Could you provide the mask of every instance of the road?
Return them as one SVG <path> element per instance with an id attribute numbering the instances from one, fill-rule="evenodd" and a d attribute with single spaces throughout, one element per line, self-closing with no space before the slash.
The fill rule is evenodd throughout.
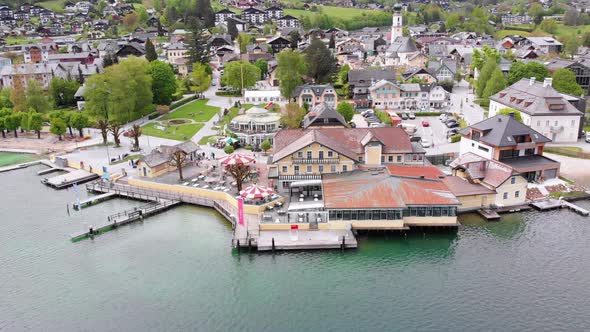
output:
<path id="1" fill-rule="evenodd" d="M 464 80 L 455 85 L 452 92 L 450 96 L 451 100 L 451 105 L 450 112 L 461 114 L 468 124 L 473 124 L 481 121 L 485 118 L 484 109 L 478 105 L 473 103 L 473 101 L 476 97 L 470 91 L 468 82 Z"/>
<path id="2" fill-rule="evenodd" d="M 459 143 L 449 143 L 446 134 L 448 129 L 437 117 L 431 116 L 433 117 L 418 117 L 413 120 L 403 120 L 404 123 L 416 125 L 417 129 L 416 135 L 428 140 L 434 144 L 430 147 L 425 149 L 428 155 L 432 155 L 455 152 L 459 152 Z M 421 126 L 422 121 L 428 121 L 429 125 L 428 127 Z"/>

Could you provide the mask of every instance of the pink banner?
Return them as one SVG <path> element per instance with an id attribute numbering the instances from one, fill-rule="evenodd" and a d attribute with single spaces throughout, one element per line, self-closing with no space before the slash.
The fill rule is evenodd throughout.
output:
<path id="1" fill-rule="evenodd" d="M 244 226 L 244 207 L 243 198 L 239 197 L 238 199 L 237 197 L 238 205 L 238 223 L 243 226 Z"/>

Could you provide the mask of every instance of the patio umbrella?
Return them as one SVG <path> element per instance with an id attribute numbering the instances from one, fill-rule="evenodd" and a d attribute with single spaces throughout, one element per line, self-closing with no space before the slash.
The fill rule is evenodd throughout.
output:
<path id="1" fill-rule="evenodd" d="M 221 164 L 225 166 L 229 165 L 242 164 L 246 164 L 250 163 L 255 160 L 254 157 L 247 155 L 237 153 L 233 153 L 233 154 L 222 157 L 218 159 Z"/>
<path id="2" fill-rule="evenodd" d="M 240 196 L 250 199 L 259 199 L 264 198 L 272 194 L 274 192 L 271 188 L 263 186 L 256 185 L 247 186 L 244 190 L 240 191 Z"/>
<path id="3" fill-rule="evenodd" d="M 239 140 L 232 137 L 229 137 L 224 140 L 227 144 L 232 144 L 239 141 Z"/>

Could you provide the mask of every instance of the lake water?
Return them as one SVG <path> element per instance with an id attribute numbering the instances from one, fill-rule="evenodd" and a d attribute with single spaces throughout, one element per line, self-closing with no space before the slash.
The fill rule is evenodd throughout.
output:
<path id="1" fill-rule="evenodd" d="M 56 191 L 40 184 L 34 168 L 0 174 L 2 186 L 0 248 L 0 331 L 183 331 L 489 331 L 590 330 L 590 220 L 568 211 L 536 212 L 507 215 L 498 223 L 486 223 L 476 216 L 462 216 L 463 227 L 455 234 L 414 234 L 406 239 L 395 236 L 364 236 L 359 238 L 359 250 L 344 251 L 326 251 L 238 254 L 231 249 L 231 227 L 212 209 L 182 206 L 147 219 L 141 224 L 122 227 L 91 240 L 70 243 L 68 233 L 103 219 L 108 215 L 143 203 L 116 199 L 67 215 L 66 204 L 74 199 L 72 190 Z"/>

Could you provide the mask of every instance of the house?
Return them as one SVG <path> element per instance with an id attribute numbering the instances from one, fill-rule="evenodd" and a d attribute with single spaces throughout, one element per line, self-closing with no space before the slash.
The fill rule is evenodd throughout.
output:
<path id="1" fill-rule="evenodd" d="M 277 27 L 280 29 L 285 28 L 298 28 L 300 27 L 300 23 L 298 19 L 290 15 L 284 15 L 286 16 L 282 16 L 276 20 Z"/>
<path id="2" fill-rule="evenodd" d="M 477 201 L 479 200 L 481 206 L 494 206 L 499 207 L 516 206 L 524 204 L 526 200 L 527 185 L 527 181 L 520 173 L 510 166 L 497 160 L 488 159 L 470 152 L 462 155 L 450 163 L 452 174 L 472 184 L 479 184 L 490 190 L 494 191 L 496 195 L 484 194 L 479 194 L 479 199 L 475 198 L 475 202 L 473 202 L 467 207 L 477 207 Z M 459 191 L 462 189 L 456 187 L 455 191 Z M 493 202 L 487 201 L 493 197 Z M 453 184 L 449 187 L 453 188 Z M 481 193 L 483 192 L 480 187 Z"/>
<path id="3" fill-rule="evenodd" d="M 237 136 L 243 144 L 257 147 L 265 140 L 269 140 L 272 144 L 274 135 L 280 129 L 280 113 L 270 112 L 267 109 L 259 107 L 252 107 L 245 112 L 244 114 L 234 117 L 227 128 L 229 130 Z"/>
<path id="4" fill-rule="evenodd" d="M 226 23 L 228 18 L 233 18 L 237 15 L 235 13 L 230 10 L 226 8 L 215 13 L 215 23 L 216 25 L 220 23 Z"/>
<path id="5" fill-rule="evenodd" d="M 490 97 L 489 115 L 493 116 L 503 109 L 510 108 L 518 110 L 521 114 L 524 124 L 530 127 L 541 134 L 549 138 L 554 142 L 576 142 L 581 132 L 581 128 L 583 112 L 576 108 L 570 101 L 578 102 L 580 98 L 566 95 L 558 92 L 552 88 L 552 78 L 547 78 L 542 82 L 538 82 L 533 78 L 528 79 L 524 78 L 519 81 Z M 584 102 L 578 106 L 585 110 Z"/>
<path id="6" fill-rule="evenodd" d="M 41 64 L 35 63 L 28 63 L 26 64 L 16 64 L 8 66 L 4 66 L 0 71 L 0 79 L 2 82 L 2 87 L 9 88 L 14 88 L 15 84 L 18 84 L 26 88 L 29 81 L 32 80 L 36 80 L 43 89 L 48 89 L 51 81 L 54 77 L 59 77 L 65 79 L 67 76 L 67 71 L 60 63 L 45 63 Z"/>
<path id="7" fill-rule="evenodd" d="M 562 50 L 563 44 L 552 37 L 526 37 L 527 43 L 540 50 L 546 54 L 552 53 L 559 54 Z"/>
<path id="8" fill-rule="evenodd" d="M 486 159 L 498 161 L 512 168 L 530 182 L 556 178 L 559 174 L 560 163 L 543 156 L 544 145 L 552 141 L 550 139 L 526 125 L 521 123 L 514 118 L 514 112 L 509 115 L 496 115 L 461 130 L 460 155 L 470 153 Z"/>
<path id="9" fill-rule="evenodd" d="M 129 56 L 132 56 L 141 57 L 145 55 L 145 45 L 143 44 L 133 42 L 121 46 L 119 50 L 115 53 L 119 58 L 125 58 Z"/>
<path id="10" fill-rule="evenodd" d="M 402 79 L 405 81 L 410 81 L 414 79 L 418 80 L 425 83 L 430 83 L 437 82 L 437 78 L 432 74 L 424 68 L 418 67 L 417 68 L 413 68 L 403 73 L 402 74 Z"/>
<path id="11" fill-rule="evenodd" d="M 363 165 L 370 165 L 375 166 L 388 164 L 405 165 L 425 165 L 425 152 L 419 144 L 410 142 L 409 137 L 403 129 L 395 127 L 369 128 L 345 128 L 323 127 L 316 128 L 310 127 L 306 129 L 282 129 L 277 132 L 274 138 L 272 164 L 272 169 L 269 169 L 269 178 L 276 178 L 279 191 L 289 191 L 291 182 L 306 180 L 317 180 L 326 174 L 352 171 Z"/>
<path id="12" fill-rule="evenodd" d="M 337 112 L 335 107 L 331 105 L 324 104 L 320 104 L 311 108 L 311 110 L 304 116 L 302 127 L 305 129 L 319 128 L 336 127 L 344 128 L 349 127 L 344 118 L 339 112 Z"/>
<path id="13" fill-rule="evenodd" d="M 233 46 L 233 44 L 231 40 L 231 36 L 227 34 L 222 34 L 224 35 L 215 35 L 209 38 L 208 43 L 215 49 L 216 49 L 223 46 Z"/>
<path id="14" fill-rule="evenodd" d="M 227 22 L 232 21 L 234 22 L 238 31 L 241 32 L 246 31 L 247 27 L 247 22 L 237 17 L 232 17 L 234 18 L 228 18 L 226 23 L 227 25 Z"/>
<path id="15" fill-rule="evenodd" d="M 197 156 L 197 152 L 201 148 L 193 142 L 189 140 L 189 141 L 172 146 L 162 145 L 154 149 L 147 155 L 139 159 L 137 163 L 139 172 L 139 176 L 153 178 L 175 170 L 178 168 L 170 164 L 170 160 L 173 153 L 180 152 L 185 155 L 185 163 L 188 163 L 189 161 L 196 160 Z"/>
<path id="16" fill-rule="evenodd" d="M 438 81 L 453 80 L 455 75 L 457 71 L 457 62 L 452 59 L 442 59 L 439 61 L 432 61 L 428 63 L 428 70 L 432 75 L 436 77 Z"/>
<path id="17" fill-rule="evenodd" d="M 292 97 L 295 102 L 302 108 L 306 103 L 310 108 L 317 105 L 324 104 L 332 107 L 336 107 L 337 103 L 337 95 L 335 89 L 332 85 L 310 85 L 306 84 L 297 87 L 294 89 Z"/>
<path id="18" fill-rule="evenodd" d="M 420 52 L 410 55 L 407 59 L 407 65 L 411 67 L 417 68 L 421 68 L 425 67 L 429 59 L 424 53 Z"/>
<path id="19" fill-rule="evenodd" d="M 12 9 L 10 7 L 6 6 L 0 6 L 0 18 L 13 18 L 14 14 Z"/>
<path id="20" fill-rule="evenodd" d="M 396 75 L 394 70 L 383 68 L 378 69 L 368 69 L 350 70 L 348 74 L 348 80 L 353 100 L 356 107 L 363 107 L 365 108 L 370 106 L 370 100 L 368 99 L 369 93 L 369 88 L 375 83 L 381 80 L 386 80 L 395 83 L 396 81 Z"/>
<path id="21" fill-rule="evenodd" d="M 267 20 L 267 13 L 259 9 L 252 7 L 251 7 L 242 11 L 241 16 L 242 19 L 252 24 L 264 24 Z"/>
<path id="22" fill-rule="evenodd" d="M 576 78 L 576 82 L 586 91 L 586 95 L 590 95 L 590 59 L 584 58 L 579 58 L 575 60 L 571 60 L 559 58 L 553 58 L 548 60 L 540 63 L 545 65 L 551 74 L 558 69 L 568 69 L 574 73 Z"/>
<path id="23" fill-rule="evenodd" d="M 14 27 L 16 24 L 16 20 L 12 17 L 4 17 L 0 18 L 0 26 L 9 27 Z"/>
<path id="24" fill-rule="evenodd" d="M 281 36 L 278 36 L 268 41 L 267 44 L 272 48 L 273 52 L 273 54 L 277 54 L 284 49 L 289 47 L 290 45 L 290 40 Z"/>
<path id="25" fill-rule="evenodd" d="M 176 72 L 182 75 L 186 75 L 188 72 L 187 64 L 188 60 L 188 48 L 182 43 L 176 43 L 170 44 L 166 51 L 166 56 L 169 62 L 174 68 Z"/>
<path id="26" fill-rule="evenodd" d="M 371 107 L 378 109 L 389 110 L 420 111 L 427 111 L 429 108 L 440 109 L 448 105 L 449 95 L 442 87 L 435 84 L 421 83 L 411 83 L 399 84 L 391 82 L 387 80 L 382 80 L 369 87 L 369 99 L 371 102 Z"/>
<path id="27" fill-rule="evenodd" d="M 385 65 L 408 65 L 409 58 L 415 55 L 419 52 L 413 40 L 409 37 L 403 36 L 403 23 L 401 10 L 401 6 L 396 4 L 393 9 L 394 9 L 392 21 L 392 25 L 390 35 L 390 45 L 385 54 Z"/>
<path id="28" fill-rule="evenodd" d="M 23 50 L 24 60 L 25 63 L 36 63 L 47 62 L 49 59 L 49 54 L 54 52 L 58 47 L 52 44 L 46 44 L 42 43 L 40 44 L 36 44 L 26 45 Z"/>
<path id="29" fill-rule="evenodd" d="M 18 21 L 29 21 L 29 13 L 25 11 L 19 10 L 14 12 L 14 19 Z"/>
<path id="30" fill-rule="evenodd" d="M 284 13 L 282 8 L 276 6 L 272 6 L 264 10 L 266 14 L 268 22 L 269 21 L 275 21 L 284 16 Z"/>
<path id="31" fill-rule="evenodd" d="M 257 104 L 280 103 L 282 104 L 287 102 L 281 94 L 279 89 L 262 89 L 260 90 L 244 90 L 244 103 Z"/>
<path id="32" fill-rule="evenodd" d="M 87 64 L 93 64 L 95 59 L 94 53 L 89 52 L 82 52 L 78 53 L 60 53 L 50 54 L 48 58 L 49 62 L 78 62 L 84 65 Z"/>
<path id="33" fill-rule="evenodd" d="M 483 208 L 489 208 L 495 205 L 496 197 L 496 191 L 487 187 L 480 183 L 473 183 L 467 180 L 466 178 L 457 176 L 445 176 L 442 180 L 452 194 L 459 200 L 460 204 L 458 211 L 460 212 L 476 210 Z"/>

